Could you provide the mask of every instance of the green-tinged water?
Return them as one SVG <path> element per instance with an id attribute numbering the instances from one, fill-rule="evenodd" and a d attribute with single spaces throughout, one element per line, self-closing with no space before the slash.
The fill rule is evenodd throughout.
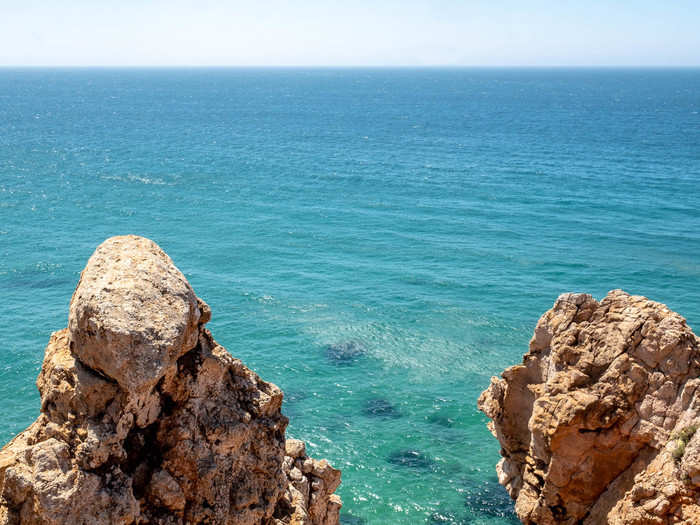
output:
<path id="1" fill-rule="evenodd" d="M 498 449 L 474 403 L 493 375 L 521 359 L 537 319 L 563 291 L 586 291 L 599 298 L 616 287 L 664 302 L 700 327 L 700 70 L 281 70 L 22 70 L 0 69 L 0 295 L 4 307 L 0 332 L 0 439 L 5 442 L 35 419 L 39 406 L 35 380 L 50 333 L 66 325 L 68 304 L 80 271 L 96 246 L 109 235 L 132 233 L 150 237 L 166 250 L 214 312 L 210 326 L 217 340 L 264 378 L 276 383 L 287 393 L 283 410 L 292 419 L 287 434 L 307 440 L 312 455 L 326 458 L 342 470 L 343 524 L 514 524 L 510 500 L 494 478 Z"/>

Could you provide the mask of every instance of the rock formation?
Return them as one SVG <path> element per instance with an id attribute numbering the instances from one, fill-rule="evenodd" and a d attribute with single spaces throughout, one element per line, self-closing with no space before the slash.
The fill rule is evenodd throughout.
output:
<path id="1" fill-rule="evenodd" d="M 176 524 L 337 525 L 341 501 L 333 492 L 340 483 L 340 473 L 323 460 L 307 458 L 303 442 L 285 438 L 287 419 L 281 414 L 282 392 L 275 385 L 265 382 L 215 342 L 205 325 L 212 314 L 170 259 L 153 241 L 135 236 L 113 237 L 98 247 L 85 268 L 70 304 L 68 328 L 52 334 L 37 383 L 41 396 L 41 412 L 36 421 L 0 451 L 0 525 L 14 524 Z"/>
<path id="2" fill-rule="evenodd" d="M 498 479 L 515 501 L 516 514 L 527 524 L 700 524 L 700 432 L 695 432 L 700 421 L 700 342 L 682 317 L 661 304 L 616 290 L 599 302 L 585 294 L 564 294 L 540 319 L 522 364 L 510 367 L 481 394 L 478 407 L 492 420 L 488 425 L 501 444 L 502 459 L 497 466 Z"/>

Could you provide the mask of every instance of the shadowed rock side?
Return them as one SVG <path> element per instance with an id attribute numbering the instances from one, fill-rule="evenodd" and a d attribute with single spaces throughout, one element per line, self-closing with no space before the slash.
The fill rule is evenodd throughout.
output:
<path id="1" fill-rule="evenodd" d="M 52 334 L 37 383 L 41 396 L 41 412 L 36 421 L 0 451 L 0 524 L 185 524 L 338 525 L 341 501 L 333 492 L 340 483 L 340 473 L 322 461 L 307 458 L 303 442 L 284 439 L 287 420 L 280 412 L 283 394 L 276 386 L 261 379 L 216 343 L 204 325 L 211 317 L 209 307 L 197 298 L 189 284 L 165 253 L 150 240 L 134 236 L 108 238 L 90 258 L 71 301 L 68 328 Z"/>
<path id="2" fill-rule="evenodd" d="M 517 514 L 525 524 L 700 524 L 700 432 L 695 432 L 700 410 L 700 342 L 682 318 L 664 305 L 617 290 L 609 293 L 600 303 L 586 294 L 564 294 L 539 321 L 522 364 L 510 367 L 483 392 L 477 404 L 492 420 L 488 426 L 501 443 L 503 458 L 496 467 L 499 479 L 514 499 Z"/>

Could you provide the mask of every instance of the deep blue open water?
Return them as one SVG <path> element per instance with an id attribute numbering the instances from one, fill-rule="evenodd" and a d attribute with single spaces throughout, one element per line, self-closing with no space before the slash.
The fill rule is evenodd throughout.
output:
<path id="1" fill-rule="evenodd" d="M 34 383 L 50 333 L 66 325 L 68 304 L 80 271 L 96 246 L 109 235 L 133 233 L 151 237 L 167 251 L 215 313 L 209 327 L 227 350 L 286 392 L 284 411 L 291 419 L 288 434 L 307 440 L 312 455 L 326 458 L 343 471 L 344 524 L 513 524 L 511 505 L 493 474 L 499 451 L 474 403 L 492 375 L 521 359 L 537 319 L 563 291 L 584 291 L 599 297 L 617 287 L 666 303 L 700 328 L 700 70 L 239 69 L 219 70 L 22 70 L 0 69 L 0 296 L 3 312 L 0 328 L 0 441 L 5 442 L 35 419 L 40 405 Z"/>

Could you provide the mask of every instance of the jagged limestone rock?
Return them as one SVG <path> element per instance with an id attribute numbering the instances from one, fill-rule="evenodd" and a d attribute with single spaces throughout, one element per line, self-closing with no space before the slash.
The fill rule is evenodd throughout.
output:
<path id="1" fill-rule="evenodd" d="M 558 524 L 641 524 L 700 523 L 700 488 L 693 480 L 694 473 L 700 472 L 700 455 L 696 453 L 700 438 L 693 437 L 681 462 L 673 459 L 674 434 L 700 420 L 700 342 L 682 317 L 661 304 L 616 290 L 599 302 L 584 294 L 563 294 L 539 321 L 522 364 L 510 367 L 483 392 L 477 405 L 492 420 L 488 425 L 501 444 L 503 458 L 497 466 L 498 478 L 516 502 L 516 511 L 523 523 L 543 525 Z"/>
<path id="2" fill-rule="evenodd" d="M 41 396 L 41 412 L 36 421 L 0 451 L 0 525 L 28 524 L 74 525 L 103 524 L 338 525 L 341 500 L 333 493 L 340 481 L 340 473 L 323 461 L 308 459 L 300 442 L 284 439 L 287 420 L 280 412 L 283 394 L 274 384 L 265 382 L 216 343 L 204 325 L 212 315 L 207 305 L 196 297 L 189 284 L 161 249 L 147 239 L 129 236 L 107 239 L 90 259 L 71 302 L 69 328 L 52 334 L 37 383 Z"/>

